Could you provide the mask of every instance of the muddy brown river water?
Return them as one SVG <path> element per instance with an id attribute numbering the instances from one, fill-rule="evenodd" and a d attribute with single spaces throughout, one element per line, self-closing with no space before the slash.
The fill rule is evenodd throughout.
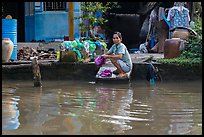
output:
<path id="1" fill-rule="evenodd" d="M 101 84 L 90 81 L 73 81 L 43 81 L 43 87 L 33 87 L 33 81 L 2 81 L 2 134 L 7 135 L 11 134 L 18 135 L 22 135 L 26 134 L 33 135 L 49 135 L 53 134 L 58 135 L 118 135 L 177 135 L 202 135 L 202 81 L 162 82 L 152 86 L 148 85 L 145 81 L 132 81 L 128 84 Z"/>

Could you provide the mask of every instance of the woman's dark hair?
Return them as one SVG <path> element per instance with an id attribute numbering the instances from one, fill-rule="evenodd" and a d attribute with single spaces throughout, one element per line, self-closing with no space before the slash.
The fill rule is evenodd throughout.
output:
<path id="1" fill-rule="evenodd" d="M 112 35 L 117 34 L 120 39 L 122 39 L 122 34 L 119 32 L 117 31 L 113 33 L 114 34 Z"/>

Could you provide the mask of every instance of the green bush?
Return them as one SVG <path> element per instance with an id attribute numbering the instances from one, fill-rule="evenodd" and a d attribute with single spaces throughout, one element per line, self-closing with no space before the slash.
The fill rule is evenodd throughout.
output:
<path id="1" fill-rule="evenodd" d="M 192 29 L 195 30 L 197 32 L 197 36 L 190 35 L 189 39 L 187 41 L 187 45 L 186 49 L 182 52 L 181 56 L 192 59 L 195 58 L 202 58 L 202 18 L 198 17 L 196 21 L 195 22 L 195 27 Z"/>

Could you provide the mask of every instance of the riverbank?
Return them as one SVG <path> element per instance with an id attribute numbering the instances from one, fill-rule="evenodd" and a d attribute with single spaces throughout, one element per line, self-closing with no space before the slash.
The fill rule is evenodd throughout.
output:
<path id="1" fill-rule="evenodd" d="M 133 64 L 133 69 L 131 75 L 130 80 L 146 80 L 147 66 L 150 63 L 144 62 L 152 55 L 153 65 L 159 69 L 159 72 L 163 81 L 173 80 L 181 80 L 179 81 L 188 80 L 202 80 L 202 65 L 197 65 L 189 67 L 177 66 L 172 64 L 166 65 L 158 63 L 157 64 L 157 60 L 164 57 L 164 54 L 150 53 L 132 53 L 131 56 Z M 42 79 L 43 80 L 95 80 L 95 75 L 99 69 L 94 62 L 83 63 L 75 62 L 77 63 L 63 62 L 59 62 L 56 60 L 39 60 L 39 63 Z M 31 61 L 14 61 L 16 62 L 2 63 L 2 80 L 32 80 L 33 78 Z M 59 41 L 54 43 L 18 43 L 18 49 L 21 49 L 23 47 L 31 47 L 35 49 L 39 48 L 44 49 L 55 48 L 56 51 L 59 47 Z"/>
<path id="2" fill-rule="evenodd" d="M 66 62 L 48 61 L 44 61 L 39 63 L 42 79 L 43 80 L 91 80 L 91 81 L 95 80 L 95 76 L 97 72 L 100 69 L 93 63 L 95 62 L 83 63 L 72 63 Z M 161 76 L 163 81 L 176 80 L 182 81 L 185 80 L 202 80 L 202 65 L 189 67 L 185 67 L 173 65 L 169 65 L 159 64 L 155 63 L 154 66 L 158 67 Z M 2 64 L 2 80 L 28 80 L 33 79 L 32 68 L 32 64 L 28 62 L 28 63 L 23 62 L 25 63 L 13 64 L 5 64 L 7 65 Z M 133 65 L 133 69 L 131 75 L 131 80 L 146 80 L 147 68 L 148 63 L 144 63 L 134 62 Z"/>

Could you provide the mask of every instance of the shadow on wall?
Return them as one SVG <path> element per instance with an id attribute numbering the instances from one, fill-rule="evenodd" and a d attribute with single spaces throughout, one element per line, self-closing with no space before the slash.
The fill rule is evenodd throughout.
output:
<path id="1" fill-rule="evenodd" d="M 139 34 L 141 27 L 140 19 L 140 15 L 136 14 L 120 14 L 110 13 L 108 19 L 109 20 L 108 25 L 109 29 L 107 29 L 107 38 L 109 42 L 110 45 L 112 45 L 112 36 L 115 31 L 118 31 L 122 33 L 123 42 L 127 47 L 128 49 L 133 48 L 138 48 L 139 44 Z"/>

